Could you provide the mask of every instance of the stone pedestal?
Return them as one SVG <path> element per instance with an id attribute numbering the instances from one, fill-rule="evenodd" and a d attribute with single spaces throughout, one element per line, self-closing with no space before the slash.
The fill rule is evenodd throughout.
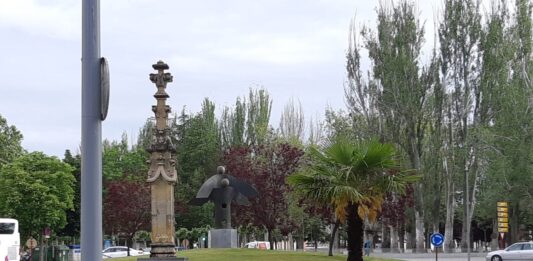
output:
<path id="1" fill-rule="evenodd" d="M 238 237 L 237 230 L 235 229 L 213 229 L 209 231 L 208 238 L 208 248 L 238 248 Z"/>

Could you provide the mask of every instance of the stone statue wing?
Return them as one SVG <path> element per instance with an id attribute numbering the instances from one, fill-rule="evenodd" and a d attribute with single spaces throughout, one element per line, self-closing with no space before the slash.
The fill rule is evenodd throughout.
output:
<path id="1" fill-rule="evenodd" d="M 195 198 L 191 199 L 188 203 L 188 205 L 200 206 L 204 204 L 209 201 L 209 198 Z"/>
<path id="2" fill-rule="evenodd" d="M 232 187 L 240 194 L 244 195 L 244 196 L 249 198 L 258 196 L 258 193 L 255 188 L 254 188 L 250 185 L 249 184 L 234 177 L 230 175 L 227 175 L 228 178 Z"/>
<path id="3" fill-rule="evenodd" d="M 234 200 L 237 204 L 245 206 L 250 206 L 251 204 L 247 197 L 242 194 L 237 192 L 234 198 Z"/>
<path id="4" fill-rule="evenodd" d="M 200 188 L 197 193 L 196 198 L 208 199 L 213 189 L 219 187 L 220 181 L 222 179 L 222 175 L 218 174 L 215 174 L 204 182 Z"/>

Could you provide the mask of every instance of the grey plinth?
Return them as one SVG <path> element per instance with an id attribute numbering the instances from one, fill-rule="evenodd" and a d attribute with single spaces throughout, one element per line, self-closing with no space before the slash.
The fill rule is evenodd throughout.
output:
<path id="1" fill-rule="evenodd" d="M 237 230 L 235 229 L 213 229 L 209 231 L 208 238 L 208 247 L 211 248 L 238 248 L 238 237 Z"/>
<path id="2" fill-rule="evenodd" d="M 188 261 L 188 258 L 184 257 L 151 257 L 147 258 L 138 258 L 137 261 Z"/>

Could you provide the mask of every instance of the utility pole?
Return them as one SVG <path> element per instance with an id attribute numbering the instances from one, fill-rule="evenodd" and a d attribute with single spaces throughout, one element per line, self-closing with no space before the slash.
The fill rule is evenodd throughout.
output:
<path id="1" fill-rule="evenodd" d="M 82 88 L 81 151 L 81 259 L 85 261 L 102 260 L 102 242 L 103 238 L 102 229 L 102 154 L 101 131 L 101 121 L 106 118 L 109 84 L 106 60 L 100 57 L 100 0 L 82 0 Z M 105 71 L 100 70 L 105 67 Z"/>

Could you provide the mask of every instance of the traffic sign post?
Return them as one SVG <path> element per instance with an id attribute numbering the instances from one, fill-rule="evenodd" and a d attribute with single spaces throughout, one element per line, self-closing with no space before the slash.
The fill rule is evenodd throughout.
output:
<path id="1" fill-rule="evenodd" d="M 438 233 L 435 233 L 431 235 L 430 239 L 431 243 L 434 246 L 435 250 L 436 258 L 435 260 L 437 261 L 438 259 L 438 248 L 442 246 L 444 242 L 444 237 L 442 234 Z"/>
<path id="2" fill-rule="evenodd" d="M 499 248 L 502 249 L 505 247 L 504 236 L 505 238 L 505 233 L 508 233 L 509 226 L 508 223 L 508 202 L 500 201 L 501 202 L 497 202 L 497 229 L 499 233 L 500 237 Z"/>
<path id="3" fill-rule="evenodd" d="M 29 251 L 29 255 L 31 259 L 33 253 L 32 253 L 34 248 L 37 246 L 37 242 L 34 238 L 30 237 L 26 242 L 26 247 L 28 247 Z"/>

